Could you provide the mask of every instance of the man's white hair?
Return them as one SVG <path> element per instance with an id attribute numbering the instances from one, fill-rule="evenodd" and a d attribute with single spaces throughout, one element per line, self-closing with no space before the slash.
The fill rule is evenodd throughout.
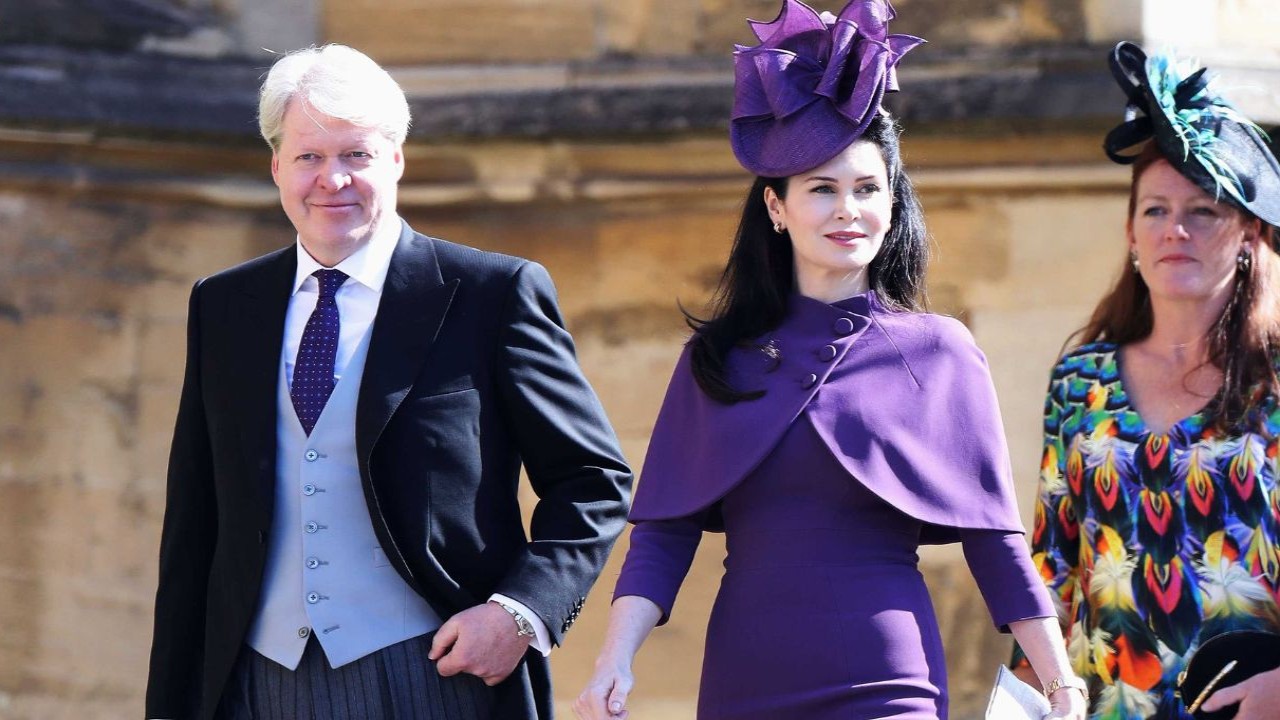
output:
<path id="1" fill-rule="evenodd" d="M 374 128 L 399 146 L 405 141 L 410 121 L 409 107 L 403 90 L 385 70 L 363 53 L 343 45 L 330 44 L 293 51 L 283 56 L 272 66 L 259 92 L 259 126 L 261 134 L 274 151 L 279 149 L 285 112 L 295 99 L 304 102 L 308 110 L 363 127 Z"/>

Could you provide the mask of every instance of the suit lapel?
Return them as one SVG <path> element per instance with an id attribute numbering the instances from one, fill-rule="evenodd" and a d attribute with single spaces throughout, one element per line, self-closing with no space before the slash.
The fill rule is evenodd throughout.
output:
<path id="1" fill-rule="evenodd" d="M 285 318 L 297 265 L 296 249 L 291 246 L 270 257 L 255 276 L 247 278 L 229 309 L 238 333 L 230 361 L 238 370 L 237 382 L 242 389 L 237 395 L 239 406 L 236 414 L 247 455 L 247 466 L 258 473 L 251 484 L 257 493 L 255 508 L 266 509 L 265 520 L 270 520 L 274 497 L 278 384 Z"/>
<path id="2" fill-rule="evenodd" d="M 397 247 L 393 254 L 371 333 L 370 344 L 357 403 L 356 424 L 356 445 L 362 473 L 368 482 L 368 464 L 373 448 L 390 418 L 413 386 L 444 319 L 458 285 L 457 279 L 444 283 L 432 239 L 413 232 L 405 223 Z"/>

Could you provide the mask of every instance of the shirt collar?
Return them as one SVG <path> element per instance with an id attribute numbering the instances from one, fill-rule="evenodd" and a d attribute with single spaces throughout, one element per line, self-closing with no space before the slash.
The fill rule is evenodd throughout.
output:
<path id="1" fill-rule="evenodd" d="M 378 229 L 370 240 L 334 267 L 348 275 L 352 279 L 380 294 L 382 290 L 389 268 L 390 261 L 401 233 L 402 222 L 397 218 L 396 222 L 388 222 Z M 299 238 L 295 243 L 297 259 L 297 268 L 292 293 L 296 294 L 311 275 L 318 270 L 327 269 L 315 260 L 303 247 Z"/>

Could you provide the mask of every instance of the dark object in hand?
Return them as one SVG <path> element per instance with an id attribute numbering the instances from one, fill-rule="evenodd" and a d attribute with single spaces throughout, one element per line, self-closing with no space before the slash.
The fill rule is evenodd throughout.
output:
<path id="1" fill-rule="evenodd" d="M 1238 703 L 1214 712 L 1206 712 L 1199 706 L 1217 690 L 1239 683 L 1256 674 L 1280 667 L 1280 635 L 1258 631 L 1232 631 L 1215 636 L 1206 641 L 1192 654 L 1178 680 L 1177 694 L 1196 720 L 1232 720 L 1238 709 Z"/>

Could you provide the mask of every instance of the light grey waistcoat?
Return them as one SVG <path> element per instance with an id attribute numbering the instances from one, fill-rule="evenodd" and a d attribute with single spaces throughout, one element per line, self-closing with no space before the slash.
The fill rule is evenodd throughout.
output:
<path id="1" fill-rule="evenodd" d="M 440 625 L 440 617 L 403 580 L 388 561 L 375 536 L 361 484 L 355 441 L 356 405 L 371 333 L 366 331 L 308 438 L 293 409 L 283 361 L 278 384 L 278 453 L 274 511 L 262 589 L 247 643 L 262 655 L 290 669 L 297 669 L 310 633 L 315 632 L 331 667 L 337 668 L 390 645 L 430 632 Z"/>

